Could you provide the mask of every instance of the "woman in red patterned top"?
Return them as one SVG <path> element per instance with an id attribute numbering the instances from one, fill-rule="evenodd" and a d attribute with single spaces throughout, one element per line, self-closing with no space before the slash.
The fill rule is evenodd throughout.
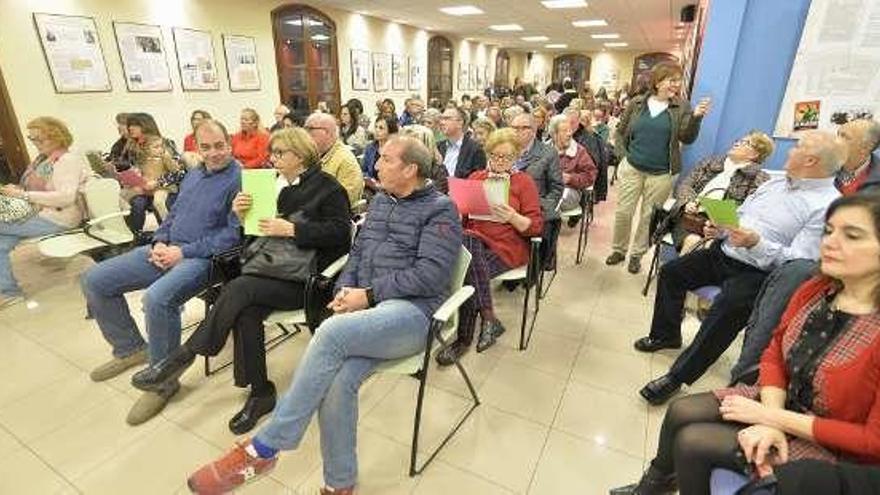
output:
<path id="1" fill-rule="evenodd" d="M 880 214 L 880 194 L 862 193 L 834 200 L 826 214 L 826 226 L 821 245 L 820 274 L 803 284 L 792 298 L 761 361 L 759 386 L 741 386 L 681 398 L 669 407 L 661 430 L 658 452 L 639 484 L 610 491 L 614 494 L 636 493 L 641 494 L 667 493 L 675 489 L 676 482 L 682 495 L 709 493 L 710 470 L 719 467 L 763 476 L 772 472 L 774 465 L 801 459 L 843 460 L 876 464 L 880 461 L 880 352 Z"/>
<path id="2" fill-rule="evenodd" d="M 269 135 L 261 126 L 259 116 L 255 110 L 250 108 L 246 108 L 241 111 L 240 122 L 240 132 L 233 135 L 231 139 L 233 156 L 240 162 L 243 167 L 248 169 L 263 168 L 267 166 L 269 157 L 268 153 Z"/>
<path id="3" fill-rule="evenodd" d="M 463 244 L 473 256 L 464 281 L 475 288 L 475 295 L 461 306 L 457 340 L 437 354 L 437 362 L 442 365 L 450 365 L 466 352 L 472 341 L 478 313 L 482 322 L 477 348 L 478 353 L 490 347 L 505 330 L 494 314 L 489 283 L 492 278 L 515 267 L 525 265 L 529 258 L 529 237 L 541 235 L 543 226 L 538 189 L 530 175 L 513 169 L 514 162 L 522 152 L 515 132 L 511 129 L 503 129 L 492 132 L 484 146 L 488 159 L 487 169 L 475 171 L 468 178 L 474 180 L 509 180 L 508 204 L 492 204 L 492 220 L 465 219 Z"/>

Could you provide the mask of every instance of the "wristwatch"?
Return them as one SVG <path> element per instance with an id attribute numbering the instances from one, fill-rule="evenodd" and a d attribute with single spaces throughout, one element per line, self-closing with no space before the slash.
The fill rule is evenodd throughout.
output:
<path id="1" fill-rule="evenodd" d="M 373 288 L 372 287 L 369 287 L 365 288 L 368 305 L 368 307 L 374 307 L 376 304 Z"/>

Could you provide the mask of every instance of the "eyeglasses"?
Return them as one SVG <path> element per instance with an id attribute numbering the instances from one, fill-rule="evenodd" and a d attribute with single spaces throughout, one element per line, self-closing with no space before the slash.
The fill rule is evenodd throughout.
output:
<path id="1" fill-rule="evenodd" d="M 293 150 L 287 149 L 274 149 L 270 151 L 271 156 L 276 159 L 281 159 L 283 158 L 285 153 L 292 152 L 293 152 Z"/>
<path id="2" fill-rule="evenodd" d="M 754 145 L 747 139 L 740 139 L 736 141 L 733 144 L 734 147 L 741 146 L 747 146 L 753 149 L 754 149 Z"/>
<path id="3" fill-rule="evenodd" d="M 33 143 L 39 143 L 44 141 L 45 140 L 43 137 L 27 135 L 27 139 Z"/>
<path id="4" fill-rule="evenodd" d="M 512 154 L 504 154 L 490 153 L 488 157 L 490 161 L 498 163 L 504 163 L 511 162 L 515 160 L 516 156 Z"/>
<path id="5" fill-rule="evenodd" d="M 529 130 L 531 130 L 531 126 L 525 125 L 523 126 L 509 126 L 513 129 L 518 132 Z"/>
<path id="6" fill-rule="evenodd" d="M 317 130 L 328 131 L 328 129 L 324 127 L 314 126 L 305 126 L 305 129 L 310 132 L 310 131 Z"/>

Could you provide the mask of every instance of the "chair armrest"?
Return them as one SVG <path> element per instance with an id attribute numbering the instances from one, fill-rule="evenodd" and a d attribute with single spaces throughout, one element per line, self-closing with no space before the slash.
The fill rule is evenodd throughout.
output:
<path id="1" fill-rule="evenodd" d="M 124 211 L 121 211 L 112 213 L 95 218 L 91 219 L 86 222 L 86 228 L 91 227 L 115 218 L 124 217 L 131 213 L 127 210 Z"/>
<path id="2" fill-rule="evenodd" d="M 347 254 L 340 257 L 328 266 L 321 272 L 321 276 L 328 278 L 334 278 L 341 272 L 348 260 L 349 255 Z"/>
<path id="3" fill-rule="evenodd" d="M 465 301 L 471 297 L 475 290 L 472 286 L 463 286 L 445 300 L 441 307 L 436 310 L 433 315 L 433 319 L 439 322 L 446 323 Z"/>

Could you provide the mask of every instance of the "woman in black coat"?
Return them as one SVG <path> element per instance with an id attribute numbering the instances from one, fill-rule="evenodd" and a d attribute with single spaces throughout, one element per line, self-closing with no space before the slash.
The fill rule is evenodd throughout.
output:
<path id="1" fill-rule="evenodd" d="M 274 385 L 267 377 L 265 354 L 263 321 L 272 311 L 304 308 L 305 281 L 292 281 L 263 275 L 243 274 L 226 284 L 208 314 L 187 341 L 164 361 L 155 366 L 150 378 L 132 384 L 139 388 L 149 390 L 171 380 L 177 379 L 194 360 L 196 355 L 215 356 L 222 350 L 231 330 L 235 340 L 235 384 L 240 387 L 251 386 L 250 394 L 243 408 L 229 422 L 230 431 L 239 435 L 252 429 L 260 417 L 273 411 L 277 397 Z M 286 128 L 273 133 L 269 142 L 271 160 L 279 174 L 280 191 L 277 200 L 278 217 L 260 219 L 259 227 L 263 236 L 292 238 L 298 249 L 316 251 L 318 272 L 349 251 L 351 230 L 349 201 L 345 191 L 335 178 L 321 170 L 317 148 L 307 132 L 300 128 Z M 240 192 L 233 201 L 233 210 L 242 220 L 253 204 L 250 195 Z"/>

